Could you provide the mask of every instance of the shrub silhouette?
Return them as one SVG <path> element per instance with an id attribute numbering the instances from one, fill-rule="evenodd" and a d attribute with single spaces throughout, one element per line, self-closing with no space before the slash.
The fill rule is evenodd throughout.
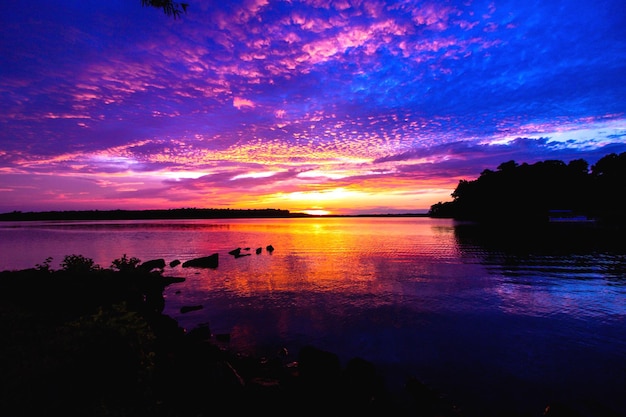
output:
<path id="1" fill-rule="evenodd" d="M 94 263 L 93 259 L 85 257 L 82 255 L 71 254 L 73 255 L 66 255 L 61 263 L 62 270 L 72 274 L 87 273 L 96 270 L 100 269 L 100 267 Z"/>

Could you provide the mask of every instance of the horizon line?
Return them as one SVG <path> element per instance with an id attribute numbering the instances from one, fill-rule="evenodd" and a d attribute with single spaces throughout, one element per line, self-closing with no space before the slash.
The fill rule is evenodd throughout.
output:
<path id="1" fill-rule="evenodd" d="M 112 217 L 102 218 L 101 216 L 111 215 L 134 214 L 131 218 L 118 218 L 118 220 L 138 220 L 143 219 L 150 220 L 149 216 L 142 218 L 135 215 L 150 214 L 157 215 L 183 213 L 191 214 L 195 212 L 217 212 L 223 214 L 244 215 L 249 218 L 272 218 L 305 217 L 319 218 L 324 217 L 425 217 L 429 216 L 427 212 L 373 213 L 339 214 L 335 213 L 321 214 L 314 214 L 303 212 L 292 212 L 286 209 L 267 208 L 263 209 L 221 208 L 186 208 L 157 209 L 112 209 L 102 210 L 98 209 L 82 210 L 59 210 L 27 211 L 15 210 L 10 212 L 0 213 L 0 221 L 23 220 L 56 220 L 52 218 L 41 218 L 55 215 L 60 216 L 66 215 L 60 220 L 112 220 L 117 219 Z M 96 219 L 87 217 L 75 219 L 66 216 L 71 215 L 88 215 L 97 213 L 101 218 Z M 233 218 L 238 216 L 212 216 L 208 218 Z M 192 217 L 177 217 L 175 215 L 170 218 L 194 218 Z M 265 216 L 253 216 L 262 212 Z"/>

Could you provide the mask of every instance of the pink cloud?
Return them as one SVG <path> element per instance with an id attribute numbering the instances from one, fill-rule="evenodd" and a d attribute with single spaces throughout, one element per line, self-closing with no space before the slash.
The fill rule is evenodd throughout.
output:
<path id="1" fill-rule="evenodd" d="M 255 104 L 250 100 L 239 97 L 235 97 L 233 100 L 233 106 L 238 109 L 247 108 L 254 108 Z"/>
<path id="2" fill-rule="evenodd" d="M 447 30 L 449 18 L 452 15 L 459 15 L 458 11 L 451 7 L 443 7 L 437 4 L 425 4 L 415 8 L 413 12 L 413 21 L 418 25 L 422 25 L 427 26 L 431 29 L 435 29 L 439 31 Z"/>

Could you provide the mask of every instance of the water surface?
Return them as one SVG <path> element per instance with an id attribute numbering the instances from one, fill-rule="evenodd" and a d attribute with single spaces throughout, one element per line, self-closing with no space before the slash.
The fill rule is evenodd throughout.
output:
<path id="1" fill-rule="evenodd" d="M 83 254 L 105 268 L 124 254 L 142 259 L 184 260 L 219 253 L 218 269 L 165 268 L 165 275 L 186 277 L 186 281 L 166 288 L 166 313 L 177 318 L 182 326 L 189 329 L 206 322 L 214 333 L 230 333 L 230 347 L 244 352 L 272 356 L 285 347 L 294 361 L 298 348 L 309 343 L 334 352 L 345 362 L 356 355 L 376 363 L 384 373 L 389 387 L 399 390 L 408 377 L 417 377 L 453 399 L 468 416 L 495 416 L 507 411 L 539 416 L 548 403 L 564 402 L 585 415 L 626 415 L 626 276 L 626 253 L 609 245 L 573 244 L 573 240 L 562 235 L 538 236 L 534 242 L 488 237 L 449 220 L 414 217 L 356 218 L 248 219 L 90 222 L 22 222 L 0 224 L 0 270 L 29 268 L 51 256 L 55 270 L 66 254 Z M 203 309 L 184 314 L 178 312 L 185 305 L 203 305 Z M 239 247 L 251 255 L 234 258 L 227 252 Z M 268 244 L 276 249 L 270 253 L 265 249 Z"/>

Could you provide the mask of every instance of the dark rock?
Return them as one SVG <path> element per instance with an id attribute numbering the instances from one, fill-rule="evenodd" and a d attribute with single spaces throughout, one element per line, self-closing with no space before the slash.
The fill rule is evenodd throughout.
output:
<path id="1" fill-rule="evenodd" d="M 204 323 L 199 325 L 188 332 L 185 337 L 189 341 L 197 342 L 206 341 L 210 340 L 211 334 L 210 327 L 208 323 Z"/>
<path id="2" fill-rule="evenodd" d="M 160 314 L 150 317 L 150 325 L 156 337 L 157 354 L 171 351 L 176 345 L 177 347 L 184 336 L 184 329 L 180 327 L 177 321 L 171 317 L 163 314 Z"/>
<path id="3" fill-rule="evenodd" d="M 210 256 L 192 259 L 187 261 L 182 264 L 182 267 L 187 267 L 210 268 L 218 268 L 218 253 L 210 255 Z"/>
<path id="4" fill-rule="evenodd" d="M 169 264 L 169 266 L 173 268 L 174 267 L 175 267 L 180 264 L 181 264 L 181 261 L 177 259 L 172 261 Z"/>
<path id="5" fill-rule="evenodd" d="M 318 388 L 328 387 L 327 385 L 329 381 L 337 381 L 341 372 L 341 367 L 339 357 L 334 353 L 322 350 L 312 346 L 305 346 L 300 351 L 298 357 L 300 376 L 304 382 Z"/>
<path id="6" fill-rule="evenodd" d="M 271 245 L 266 246 L 266 250 L 271 253 L 272 252 L 274 251 L 274 247 L 270 244 Z"/>
<path id="7" fill-rule="evenodd" d="M 370 404 L 372 400 L 380 396 L 384 391 L 384 384 L 381 376 L 379 376 L 373 363 L 360 358 L 353 358 L 348 363 L 344 373 L 344 382 L 346 390 L 346 396 L 355 403 L 365 405 Z"/>
<path id="8" fill-rule="evenodd" d="M 162 277 L 162 282 L 164 287 L 174 283 L 178 283 L 186 281 L 185 280 L 185 278 L 181 277 Z"/>
<path id="9" fill-rule="evenodd" d="M 452 403 L 439 393 L 430 387 L 415 378 L 411 377 L 407 381 L 405 389 L 412 401 L 412 407 L 418 416 L 461 417 L 460 410 Z"/>
<path id="10" fill-rule="evenodd" d="M 230 255 L 237 256 L 239 255 L 242 249 L 241 248 L 237 248 L 228 252 Z"/>
<path id="11" fill-rule="evenodd" d="M 189 312 L 199 310 L 203 308 L 203 306 L 201 305 L 195 305 L 191 306 L 184 306 L 180 308 L 180 313 L 184 314 Z"/>
<path id="12" fill-rule="evenodd" d="M 262 252 L 262 248 L 260 247 L 256 249 L 256 254 L 260 254 Z"/>
<path id="13" fill-rule="evenodd" d="M 228 333 L 222 333 L 220 334 L 216 334 L 215 337 L 217 341 L 224 342 L 230 342 L 230 337 L 232 336 Z"/>
<path id="14" fill-rule="evenodd" d="M 155 260 L 150 260 L 142 263 L 137 267 L 144 271 L 149 272 L 155 269 L 160 269 L 162 270 L 166 265 L 165 260 L 163 259 L 153 259 Z"/>

